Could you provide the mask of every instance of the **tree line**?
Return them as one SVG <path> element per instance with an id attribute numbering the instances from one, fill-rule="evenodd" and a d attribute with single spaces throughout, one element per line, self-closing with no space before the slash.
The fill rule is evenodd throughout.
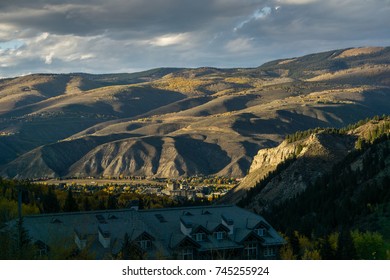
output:
<path id="1" fill-rule="evenodd" d="M 390 178 L 389 174 L 390 156 L 390 137 L 387 133 L 378 134 L 356 150 L 350 153 L 345 159 L 334 166 L 331 172 L 318 178 L 314 184 L 309 184 L 305 191 L 290 199 L 265 211 L 261 214 L 271 221 L 276 228 L 285 234 L 289 244 L 283 252 L 285 258 L 318 259 L 383 259 L 390 258 L 390 236 L 382 234 L 383 228 L 390 225 L 385 222 L 390 215 Z"/>

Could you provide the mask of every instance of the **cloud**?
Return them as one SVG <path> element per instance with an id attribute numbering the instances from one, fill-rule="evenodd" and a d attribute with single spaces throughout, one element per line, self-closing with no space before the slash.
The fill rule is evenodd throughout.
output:
<path id="1" fill-rule="evenodd" d="M 52 62 L 54 54 L 55 53 L 51 52 L 49 54 L 44 57 L 45 64 L 52 64 Z"/>
<path id="2" fill-rule="evenodd" d="M 238 38 L 230 41 L 226 44 L 226 48 L 229 52 L 233 52 L 234 53 L 238 52 L 242 53 L 243 52 L 247 52 L 253 50 L 253 47 L 251 41 L 253 39 L 245 38 Z"/>
<path id="3" fill-rule="evenodd" d="M 91 53 L 95 48 L 94 44 L 98 41 L 98 37 L 84 37 L 68 35 L 55 35 L 45 32 L 34 37 L 23 40 L 23 44 L 19 44 L 18 48 L 6 50 L 2 55 L 3 60 L 13 65 L 22 65 L 29 62 L 40 60 L 45 64 L 48 65 L 52 65 L 55 59 L 64 63 L 68 62 L 85 60 L 94 58 L 95 54 Z"/>
<path id="4" fill-rule="evenodd" d="M 184 33 L 180 33 L 178 34 L 166 34 L 162 36 L 159 36 L 149 41 L 150 44 L 154 46 L 162 47 L 180 44 L 184 42 L 188 39 L 188 35 Z"/>
<path id="5" fill-rule="evenodd" d="M 41 34 L 35 38 L 34 42 L 37 43 L 38 43 L 45 40 L 49 37 L 50 34 L 47 32 L 45 32 Z"/>
<path id="6" fill-rule="evenodd" d="M 312 3 L 320 1 L 318 0 L 277 0 L 277 2 L 284 4 L 285 4 L 302 5 Z"/>
<path id="7" fill-rule="evenodd" d="M 254 67 L 272 59 L 295 56 L 330 49 L 368 45 L 390 45 L 390 38 L 388 30 L 390 23 L 390 4 L 388 0 L 332 0 L 322 1 L 316 0 L 194 0 L 111 0 L 14 0 L 0 2 L 0 77 L 32 72 L 121 72 L 146 69 L 163 66 L 193 67 L 204 66 L 227 67 Z"/>
<path id="8" fill-rule="evenodd" d="M 242 28 L 247 24 L 253 21 L 258 21 L 256 20 L 262 19 L 266 17 L 271 14 L 272 10 L 272 8 L 267 6 L 268 7 L 260 8 L 262 9 L 257 9 L 251 16 L 238 24 L 234 29 L 234 31 L 236 31 Z"/>

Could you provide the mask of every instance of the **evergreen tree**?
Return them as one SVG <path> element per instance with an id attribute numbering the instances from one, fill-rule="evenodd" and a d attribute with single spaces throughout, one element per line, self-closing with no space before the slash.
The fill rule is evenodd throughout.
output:
<path id="1" fill-rule="evenodd" d="M 75 212 L 79 210 L 78 205 L 76 201 L 73 196 L 71 189 L 69 189 L 68 192 L 64 205 L 63 210 L 65 212 Z"/>
<path id="2" fill-rule="evenodd" d="M 101 197 L 98 202 L 98 204 L 97 209 L 100 210 L 105 210 L 106 208 L 105 202 Z"/>
<path id="3" fill-rule="evenodd" d="M 343 230 L 340 232 L 337 249 L 336 258 L 342 260 L 352 260 L 356 259 L 356 251 L 353 240 L 351 234 L 352 233 L 348 230 Z"/>
<path id="4" fill-rule="evenodd" d="M 0 259 L 3 260 L 11 259 L 10 256 L 10 247 L 11 241 L 10 234 L 6 231 L 0 231 Z"/>
<path id="5" fill-rule="evenodd" d="M 91 204 L 87 196 L 84 198 L 83 205 L 83 209 L 84 211 L 88 211 L 92 210 Z"/>
<path id="6" fill-rule="evenodd" d="M 327 260 L 331 260 L 335 259 L 335 255 L 328 238 L 326 238 L 322 240 L 321 249 L 321 253 L 322 259 Z"/>
<path id="7" fill-rule="evenodd" d="M 53 189 L 49 187 L 47 194 L 43 196 L 42 204 L 43 208 L 43 211 L 46 213 L 56 213 L 60 211 L 60 205 L 56 195 L 52 190 Z"/>
<path id="8" fill-rule="evenodd" d="M 141 196 L 139 199 L 139 210 L 145 209 L 144 202 L 144 201 Z"/>
<path id="9" fill-rule="evenodd" d="M 25 229 L 23 225 L 23 219 L 20 219 L 17 224 L 18 232 L 17 252 L 18 259 L 27 259 L 30 257 L 28 253 L 31 251 L 31 239 L 28 235 L 28 233 Z"/>
<path id="10" fill-rule="evenodd" d="M 107 199 L 107 209 L 117 209 L 118 207 L 118 203 L 117 198 L 113 195 L 110 194 Z"/>
<path id="11" fill-rule="evenodd" d="M 298 240 L 299 233 L 296 231 L 289 236 L 289 238 L 290 242 L 293 253 L 293 255 L 298 256 L 300 255 L 300 251 L 299 238 Z"/>
<path id="12" fill-rule="evenodd" d="M 16 221 L 15 226 L 0 230 L 0 259 L 17 260 L 25 260 L 34 258 L 34 247 L 28 234 L 23 225 L 23 219 Z"/>

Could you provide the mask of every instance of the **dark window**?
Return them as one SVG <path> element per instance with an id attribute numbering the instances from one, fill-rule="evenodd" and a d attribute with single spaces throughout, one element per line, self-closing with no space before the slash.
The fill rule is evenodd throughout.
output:
<path id="1" fill-rule="evenodd" d="M 199 242 L 202 241 L 204 241 L 206 236 L 205 233 L 195 233 L 197 234 L 193 234 L 193 239 Z"/>
<path id="2" fill-rule="evenodd" d="M 226 235 L 226 232 L 220 231 L 216 232 L 215 231 L 214 235 L 217 240 L 221 240 L 225 239 Z"/>
<path id="3" fill-rule="evenodd" d="M 248 259 L 257 259 L 257 247 L 258 247 L 256 242 L 251 242 L 250 244 L 249 242 L 245 248 L 245 257 Z"/>
<path id="4" fill-rule="evenodd" d="M 258 228 L 260 229 L 256 229 L 256 233 L 260 236 L 261 236 L 261 237 L 265 235 L 266 231 L 266 229 L 262 228 Z"/>
<path id="5" fill-rule="evenodd" d="M 185 248 L 181 250 L 179 254 L 179 259 L 186 260 L 192 260 L 193 258 L 193 249 L 191 248 Z"/>
<path id="6" fill-rule="evenodd" d="M 276 255 L 276 251 L 274 247 L 268 246 L 264 248 L 264 255 L 265 257 L 274 256 Z"/>
<path id="7" fill-rule="evenodd" d="M 139 244 L 142 249 L 145 250 L 149 249 L 151 246 L 151 241 L 149 240 L 142 240 L 138 242 L 140 243 Z"/>

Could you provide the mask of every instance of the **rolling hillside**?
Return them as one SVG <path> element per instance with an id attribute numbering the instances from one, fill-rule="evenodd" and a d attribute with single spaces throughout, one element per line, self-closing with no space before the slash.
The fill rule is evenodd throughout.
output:
<path id="1" fill-rule="evenodd" d="M 133 74 L 119 74 L 93 75 L 80 73 L 64 74 L 37 74 L 0 81 L 0 175 L 6 177 L 25 178 L 48 177 L 139 175 L 168 177 L 188 176 L 198 174 L 244 177 L 248 173 L 253 159 L 260 149 L 277 147 L 287 134 L 316 127 L 341 127 L 364 118 L 388 113 L 390 106 L 390 48 L 361 48 L 355 49 L 339 50 L 270 62 L 257 68 L 245 69 L 223 69 L 209 68 L 187 69 L 162 68 Z"/>

